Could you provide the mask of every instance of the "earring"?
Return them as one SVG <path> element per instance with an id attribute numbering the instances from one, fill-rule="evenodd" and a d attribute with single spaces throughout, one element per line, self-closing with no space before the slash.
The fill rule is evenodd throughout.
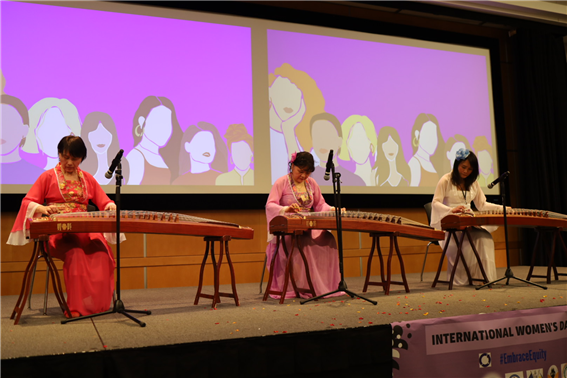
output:
<path id="1" fill-rule="evenodd" d="M 414 136 L 414 137 L 412 141 L 412 145 L 417 148 L 419 145 L 419 138 L 418 140 L 417 136 Z"/>
<path id="2" fill-rule="evenodd" d="M 140 137 L 143 136 L 144 133 L 144 129 L 138 124 L 135 129 L 135 132 L 136 136 Z M 141 131 L 138 131 L 138 127 L 139 129 Z"/>

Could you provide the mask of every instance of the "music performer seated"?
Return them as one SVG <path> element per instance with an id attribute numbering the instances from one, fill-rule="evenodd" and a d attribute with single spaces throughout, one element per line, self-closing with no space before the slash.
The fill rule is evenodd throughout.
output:
<path id="1" fill-rule="evenodd" d="M 288 213 L 316 211 L 334 211 L 334 207 L 329 206 L 325 201 L 318 185 L 310 175 L 315 169 L 313 156 L 308 152 L 293 153 L 289 166 L 289 174 L 283 176 L 276 180 L 270 192 L 266 205 L 266 213 L 268 225 L 274 217 Z M 298 241 L 301 245 L 309 265 L 311 277 L 315 292 L 319 295 L 336 290 L 340 281 L 340 277 L 337 244 L 333 235 L 328 230 L 311 230 L 298 237 Z M 286 264 L 287 260 L 281 244 L 274 266 L 273 278 L 271 289 L 277 291 L 283 289 Z M 293 265 L 293 272 L 295 281 L 298 287 L 308 288 L 305 268 L 302 260 L 298 254 L 294 254 Z M 269 266 L 276 249 L 276 238 L 273 234 L 269 234 L 266 252 Z M 290 298 L 295 296 L 292 285 L 288 283 L 286 298 Z M 291 251 L 291 237 L 286 235 L 285 240 L 287 251 Z M 345 293 L 339 292 L 331 296 L 339 296 Z M 300 294 L 308 298 L 310 294 Z M 272 295 L 275 299 L 280 297 Z"/>
<path id="2" fill-rule="evenodd" d="M 86 147 L 82 139 L 76 136 L 65 136 L 58 144 L 59 163 L 53 168 L 42 173 L 22 201 L 21 207 L 7 243 L 11 245 L 26 245 L 29 241 L 29 224 L 28 219 L 57 213 L 86 212 L 89 199 L 99 208 L 111 211 L 116 209 L 116 205 L 106 194 L 91 174 L 80 169 L 79 165 L 86 157 Z M 71 313 L 64 315 L 71 317 L 94 314 L 108 310 L 111 304 L 114 287 L 114 274 L 115 262 L 109 246 L 102 233 L 66 233 L 50 235 L 48 245 L 50 255 L 64 261 L 63 269 L 67 295 L 67 303 Z"/>
<path id="3" fill-rule="evenodd" d="M 478 159 L 474 153 L 466 149 L 462 148 L 457 151 L 452 171 L 444 175 L 437 184 L 432 203 L 431 226 L 437 229 L 441 229 L 441 219 L 450 214 L 467 214 L 472 215 L 471 202 L 474 201 L 476 208 L 481 211 L 502 209 L 502 206 L 487 202 L 484 194 L 477 180 L 479 173 Z M 494 247 L 494 243 L 491 233 L 496 230 L 497 226 L 483 226 L 470 229 L 473 241 L 482 263 L 489 282 L 496 280 L 496 271 Z M 481 271 L 467 237 L 465 237 L 462 248 L 463 256 L 470 271 L 472 278 L 482 278 Z M 457 251 L 457 244 L 452 239 L 447 250 L 447 280 L 449 280 L 455 262 Z M 469 285 L 468 278 L 463 264 L 460 260 L 453 281 L 454 285 Z M 440 241 L 440 245 L 443 249 L 450 233 L 446 233 L 445 241 Z"/>

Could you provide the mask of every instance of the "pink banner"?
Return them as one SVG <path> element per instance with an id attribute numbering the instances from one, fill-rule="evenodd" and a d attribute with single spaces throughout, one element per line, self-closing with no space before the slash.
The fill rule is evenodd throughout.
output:
<path id="1" fill-rule="evenodd" d="M 440 378 L 468 377 L 485 378 L 567 378 L 567 306 L 453 317 L 429 319 L 418 321 L 393 323 L 393 376 L 397 378 L 433 377 Z"/>

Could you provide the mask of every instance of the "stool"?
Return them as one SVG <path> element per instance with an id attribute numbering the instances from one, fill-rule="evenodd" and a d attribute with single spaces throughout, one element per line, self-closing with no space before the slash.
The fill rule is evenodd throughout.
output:
<path id="1" fill-rule="evenodd" d="M 43 258 L 47 265 L 48 272 L 51 271 L 52 284 L 54 288 L 54 293 L 63 312 L 68 314 L 70 313 L 64 297 L 58 271 L 48 251 L 48 246 L 47 244 L 49 239 L 47 235 L 43 235 L 34 241 L 34 248 L 29 262 L 24 273 L 21 291 L 11 316 L 10 319 L 14 319 L 14 325 L 18 324 L 26 302 L 30 294 L 32 284 L 31 283 L 33 278 L 32 269 L 34 273 L 39 259 Z"/>
<path id="2" fill-rule="evenodd" d="M 304 232 L 299 230 L 290 235 L 291 237 L 291 251 L 288 252 L 284 238 L 286 234 L 278 232 L 274 233 L 277 239 L 276 242 L 276 249 L 272 257 L 270 264 L 270 273 L 263 301 L 267 301 L 269 294 L 280 295 L 280 304 L 283 304 L 285 299 L 285 295 L 287 291 L 288 281 L 291 281 L 296 297 L 300 297 L 300 293 L 306 293 L 310 294 L 314 297 L 317 296 L 314 289 L 310 275 L 308 263 L 304 253 L 298 240 L 298 237 Z M 271 290 L 271 286 L 273 279 L 274 264 L 279 251 L 279 246 L 281 242 L 284 252 L 287 258 L 286 268 L 284 275 L 284 284 L 281 292 L 279 291 Z M 297 242 L 297 248 L 303 261 L 305 269 L 307 281 L 309 286 L 308 288 L 297 288 L 293 274 L 293 267 L 292 263 L 293 259 L 294 246 Z"/>
<path id="3" fill-rule="evenodd" d="M 432 286 L 433 289 L 437 283 L 449 283 L 449 290 L 452 290 L 454 277 L 455 275 L 457 266 L 461 257 L 469 281 L 469 285 L 473 285 L 473 281 L 481 281 L 484 283 L 488 283 L 488 279 L 478 253 L 472 239 L 470 232 L 470 227 L 461 230 L 455 229 L 444 230 L 449 233 L 449 237 L 443 249 L 438 269 L 434 280 Z M 457 254 L 453 267 L 449 281 L 443 281 L 438 279 L 441 271 L 446 252 L 452 238 L 453 238 L 458 247 Z M 471 246 L 480 268 L 483 279 L 476 279 L 471 277 L 470 271 L 462 254 L 462 247 L 465 236 L 467 237 Z M 461 237 L 459 241 L 456 235 L 457 230 L 461 232 Z"/>
<path id="4" fill-rule="evenodd" d="M 409 290 L 405 274 L 405 270 L 403 260 L 399 248 L 397 240 L 398 232 L 385 232 L 381 233 L 371 233 L 372 241 L 372 245 L 367 264 L 367 274 L 363 288 L 363 292 L 366 292 L 369 285 L 382 286 L 386 295 L 389 295 L 390 287 L 391 284 L 395 284 L 404 285 L 405 291 L 409 293 Z M 380 236 L 390 237 L 390 246 L 387 265 L 387 274 L 385 279 L 384 272 L 384 267 L 380 244 Z M 371 269 L 372 261 L 374 253 L 376 249 L 380 262 L 380 266 L 381 282 L 376 282 L 370 281 Z M 401 269 L 402 281 L 391 281 L 391 262 L 394 249 L 395 249 Z"/>
<path id="5" fill-rule="evenodd" d="M 216 308 L 216 304 L 221 302 L 220 296 L 234 298 L 236 306 L 239 306 L 239 301 L 236 288 L 234 268 L 230 257 L 228 243 L 231 239 L 231 237 L 226 235 L 221 237 L 205 237 L 206 245 L 206 251 L 201 265 L 198 290 L 195 298 L 194 305 L 197 305 L 200 297 L 212 299 L 212 308 Z M 209 252 L 210 248 L 214 274 L 214 294 L 202 294 L 202 288 L 204 270 Z M 224 293 L 219 291 L 220 271 L 224 251 L 226 251 L 226 256 L 231 275 L 232 293 Z M 214 248 L 214 243 L 218 241 L 220 246 L 219 259 L 217 264 L 215 259 Z"/>
<path id="6" fill-rule="evenodd" d="M 537 234 L 530 269 L 527 276 L 528 282 L 532 277 L 545 278 L 547 279 L 547 284 L 551 284 L 551 270 L 553 269 L 555 280 L 559 280 L 559 276 L 567 276 L 567 273 L 558 273 L 556 265 L 554 259 L 557 241 L 559 241 L 563 248 L 563 249 L 567 255 L 567 247 L 565 243 L 561 234 L 561 228 L 551 228 L 535 227 Z M 543 248 L 543 240 L 540 239 L 540 237 L 543 232 L 553 232 L 553 243 L 551 251 L 547 253 L 548 260 L 547 275 L 538 275 L 532 274 L 534 267 L 537 253 L 539 249 L 540 243 Z"/>

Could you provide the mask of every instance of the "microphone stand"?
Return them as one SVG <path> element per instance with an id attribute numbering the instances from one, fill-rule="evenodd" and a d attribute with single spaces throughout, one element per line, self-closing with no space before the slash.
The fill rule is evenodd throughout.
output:
<path id="1" fill-rule="evenodd" d="M 142 327 L 146 327 L 146 323 L 143 322 L 130 315 L 129 312 L 134 313 L 140 313 L 150 315 L 152 311 L 142 310 L 130 310 L 126 309 L 121 299 L 121 292 L 120 285 L 121 281 L 120 274 L 120 208 L 121 201 L 120 194 L 120 190 L 122 182 L 122 167 L 120 162 L 116 169 L 115 177 L 116 181 L 116 194 L 115 198 L 116 208 L 116 269 L 117 273 L 116 290 L 116 300 L 114 301 L 113 308 L 105 312 L 82 316 L 61 321 L 62 324 L 74 321 L 106 315 L 110 314 L 119 313 L 127 317 L 137 323 Z"/>
<path id="2" fill-rule="evenodd" d="M 339 255 L 339 267 L 341 280 L 340 281 L 337 289 L 328 293 L 324 294 L 301 301 L 300 304 L 319 299 L 332 294 L 340 292 L 344 292 L 352 298 L 357 297 L 367 301 L 377 306 L 377 302 L 358 295 L 348 290 L 346 282 L 344 278 L 343 259 L 342 230 L 342 216 L 341 214 L 342 210 L 340 192 L 340 173 L 335 173 L 335 167 L 331 160 L 329 164 L 331 164 L 333 183 L 333 188 L 335 204 L 335 213 L 337 228 L 338 253 Z"/>
<path id="3" fill-rule="evenodd" d="M 485 287 L 506 279 L 506 285 L 508 285 L 511 278 L 515 279 L 519 281 L 539 287 L 545 290 L 547 289 L 547 287 L 525 280 L 514 276 L 514 274 L 510 266 L 509 246 L 508 237 L 508 229 L 506 211 L 506 198 L 505 194 L 506 190 L 504 180 L 500 180 L 501 188 L 501 193 L 503 209 L 505 236 L 506 253 L 507 267 L 504 277 L 498 279 L 475 288 L 478 290 Z"/>

